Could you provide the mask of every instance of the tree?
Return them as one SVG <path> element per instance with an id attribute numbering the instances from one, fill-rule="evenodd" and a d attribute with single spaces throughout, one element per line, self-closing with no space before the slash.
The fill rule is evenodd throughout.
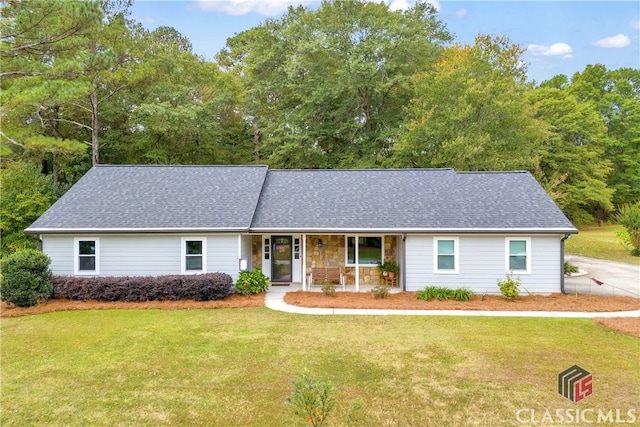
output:
<path id="1" fill-rule="evenodd" d="M 451 167 L 461 170 L 497 170 L 520 169 L 534 170 L 537 166 L 536 148 L 543 135 L 530 107 L 522 97 L 526 89 L 525 82 L 526 75 L 520 59 L 523 50 L 503 37 L 478 36 L 473 46 L 465 45 L 455 45 L 448 48 L 434 70 L 417 74 L 413 79 L 414 95 L 406 110 L 407 115 L 403 130 L 392 152 L 391 165 L 402 167 Z"/>
<path id="2" fill-rule="evenodd" d="M 205 61 L 191 52 L 188 40 L 171 28 L 162 27 L 144 35 L 144 43 L 147 47 L 140 69 L 147 78 L 135 86 L 135 91 L 123 91 L 122 102 L 128 112 L 125 125 L 118 126 L 119 131 L 111 132 L 106 139 L 113 138 L 106 156 L 118 162 L 169 164 L 214 164 L 247 163 L 252 161 L 251 143 L 245 123 L 237 108 L 242 90 L 237 76 L 221 72 L 215 63 Z"/>
<path id="3" fill-rule="evenodd" d="M 347 1 L 324 1 L 317 10 L 309 11 L 301 7 L 291 8 L 280 20 L 271 20 L 231 39 L 217 58 L 228 70 L 242 77 L 247 93 L 245 108 L 253 129 L 257 157 L 276 167 L 336 167 L 373 166 L 380 163 L 392 143 L 403 114 L 403 108 L 410 96 L 409 77 L 417 71 L 427 69 L 433 65 L 449 36 L 442 23 L 435 18 L 435 10 L 426 3 L 420 2 L 406 12 L 392 12 L 385 4 Z"/>
<path id="4" fill-rule="evenodd" d="M 2 233 L 1 248 L 3 255 L 20 249 L 37 248 L 37 241 L 31 236 L 27 236 L 23 230 L 33 223 L 37 218 L 45 212 L 56 199 L 56 193 L 51 178 L 41 174 L 38 168 L 29 163 L 19 161 L 10 163 L 0 170 L 0 177 L 2 188 L 2 196 L 0 200 L 0 232 Z"/>
<path id="5" fill-rule="evenodd" d="M 600 114 L 602 123 L 606 126 L 606 139 L 603 145 L 603 157 L 609 161 L 612 167 L 611 173 L 607 176 L 607 185 L 614 191 L 612 199 L 613 203 L 618 206 L 627 203 L 631 203 L 640 198 L 640 70 L 634 69 L 607 70 L 603 65 L 598 64 L 587 66 L 583 72 L 574 74 L 567 88 L 581 102 L 589 102 L 594 104 L 596 111 Z"/>
<path id="6" fill-rule="evenodd" d="M 136 39 L 139 28 L 125 19 L 132 0 L 97 0 L 85 2 L 67 2 L 63 0 L 35 0 L 28 2 L 8 2 L 3 8 L 2 28 L 6 30 L 2 38 L 2 57 L 6 67 L 3 87 L 8 90 L 3 100 L 3 110 L 9 122 L 9 130 L 21 130 L 50 138 L 84 142 L 91 146 L 92 165 L 98 164 L 101 145 L 99 134 L 107 125 L 101 122 L 100 111 L 113 96 L 136 80 Z M 29 148 L 13 136 L 6 133 L 4 140 L 14 147 Z"/>
<path id="7" fill-rule="evenodd" d="M 533 106 L 547 133 L 545 138 L 539 149 L 540 159 L 537 174 L 541 182 L 569 218 L 579 223 L 591 223 L 594 214 L 602 217 L 605 212 L 613 208 L 611 201 L 613 190 L 607 187 L 607 177 L 611 169 L 610 162 L 604 158 L 604 146 L 606 139 L 606 128 L 592 101 L 579 102 L 568 87 L 560 89 L 543 86 L 526 92 L 526 98 Z"/>

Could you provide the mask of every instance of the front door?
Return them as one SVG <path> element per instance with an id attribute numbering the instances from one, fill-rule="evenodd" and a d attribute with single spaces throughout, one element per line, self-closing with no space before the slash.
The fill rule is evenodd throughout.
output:
<path id="1" fill-rule="evenodd" d="M 292 282 L 292 236 L 272 236 L 272 261 L 271 280 L 274 282 Z"/>

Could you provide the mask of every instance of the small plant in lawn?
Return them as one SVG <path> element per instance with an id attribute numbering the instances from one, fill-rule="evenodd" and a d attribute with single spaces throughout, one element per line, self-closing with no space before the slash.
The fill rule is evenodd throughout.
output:
<path id="1" fill-rule="evenodd" d="M 292 406 L 295 414 L 303 419 L 307 425 L 318 427 L 327 425 L 327 418 L 335 406 L 335 400 L 334 395 L 336 390 L 331 382 L 318 380 L 305 368 L 300 377 L 291 380 L 291 384 L 295 387 L 290 397 L 286 399 L 286 404 Z"/>
<path id="2" fill-rule="evenodd" d="M 1 261 L 1 271 L 0 299 L 8 303 L 21 307 L 29 307 L 45 301 L 51 297 L 53 290 L 53 285 L 51 281 L 51 273 L 49 266 L 51 261 L 49 257 L 38 250 L 29 249 L 14 252 Z"/>
<path id="3" fill-rule="evenodd" d="M 322 291 L 326 296 L 333 297 L 335 296 L 336 289 L 335 288 L 335 284 L 330 281 L 329 279 L 325 279 L 321 288 Z"/>
<path id="4" fill-rule="evenodd" d="M 257 267 L 250 271 L 244 271 L 240 272 L 235 286 L 238 293 L 247 296 L 264 292 L 268 289 L 270 281 L 268 277 L 264 275 L 259 267 Z"/>
<path id="5" fill-rule="evenodd" d="M 323 381 L 317 380 L 306 367 L 302 372 L 301 376 L 290 381 L 295 387 L 290 397 L 285 400 L 286 404 L 292 406 L 295 415 L 304 420 L 305 425 L 316 427 L 328 426 L 327 418 L 334 409 L 336 405 L 336 400 L 335 395 L 338 391 L 330 381 Z M 346 417 L 346 422 L 342 425 L 356 423 L 356 413 L 361 410 L 363 401 L 362 398 L 356 398 Z"/>
<path id="6" fill-rule="evenodd" d="M 519 296 L 519 287 L 521 283 L 521 279 L 522 278 L 518 277 L 514 279 L 512 274 L 508 273 L 506 276 L 506 279 L 502 280 L 498 279 L 497 283 L 501 293 L 505 299 L 509 300 L 513 300 Z"/>
<path id="7" fill-rule="evenodd" d="M 386 298 L 389 294 L 389 288 L 387 285 L 383 284 L 379 284 L 375 286 L 374 286 L 371 292 L 373 293 L 374 299 L 382 299 Z"/>
<path id="8" fill-rule="evenodd" d="M 565 261 L 564 264 L 564 273 L 566 274 L 573 273 L 577 273 L 579 269 L 575 266 Z"/>

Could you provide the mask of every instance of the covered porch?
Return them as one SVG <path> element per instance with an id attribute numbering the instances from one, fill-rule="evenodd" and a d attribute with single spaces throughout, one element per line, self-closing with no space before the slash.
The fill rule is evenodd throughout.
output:
<path id="1" fill-rule="evenodd" d="M 242 248 L 250 248 L 250 257 L 247 249 L 243 250 L 249 270 L 259 266 L 272 282 L 272 286 L 289 285 L 291 290 L 295 286 L 304 291 L 320 291 L 325 277 L 317 277 L 326 270 L 339 273 L 340 280 L 336 285 L 336 290 L 342 290 L 359 292 L 368 291 L 384 281 L 393 290 L 403 290 L 402 235 L 388 234 L 278 234 L 245 235 Z M 383 276 L 378 267 L 379 262 L 393 261 L 400 266 L 400 273 L 393 279 Z M 315 271 L 316 277 L 312 277 Z"/>

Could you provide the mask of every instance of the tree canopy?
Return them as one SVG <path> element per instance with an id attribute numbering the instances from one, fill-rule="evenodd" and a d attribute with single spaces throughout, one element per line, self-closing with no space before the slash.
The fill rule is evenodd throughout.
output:
<path id="1" fill-rule="evenodd" d="M 325 0 L 316 8 L 290 7 L 285 14 L 232 37 L 212 62 L 193 54 L 190 41 L 170 26 L 149 31 L 130 18 L 131 0 L 48 0 L 2 1 L 0 57 L 3 65 L 0 74 L 0 149 L 3 184 L 3 235 L 13 236 L 96 163 L 207 164 L 264 164 L 279 168 L 450 167 L 460 170 L 529 170 L 570 218 L 581 223 L 611 217 L 619 207 L 640 200 L 640 69 L 609 70 L 597 63 L 572 76 L 560 75 L 540 84 L 528 82 L 522 48 L 500 35 L 479 35 L 471 46 L 457 43 L 431 5 L 421 1 L 405 11 L 393 11 L 383 3 L 339 0 Z M 12 238 L 16 247 L 28 244 Z"/>

